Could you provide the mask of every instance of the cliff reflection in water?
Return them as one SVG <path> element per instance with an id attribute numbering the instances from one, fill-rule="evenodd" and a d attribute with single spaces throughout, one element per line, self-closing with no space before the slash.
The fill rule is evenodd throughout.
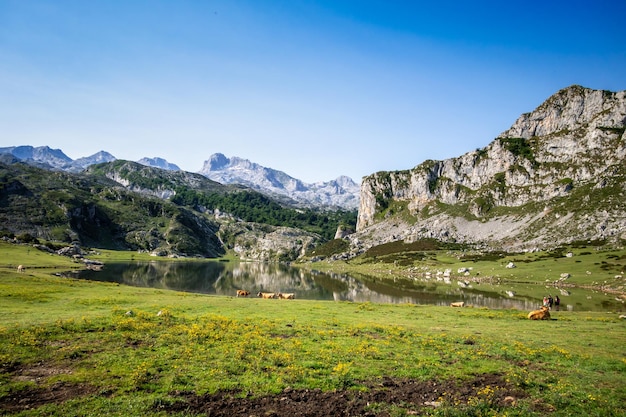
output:
<path id="1" fill-rule="evenodd" d="M 258 291 L 295 293 L 298 299 L 348 301 L 399 304 L 397 303 L 448 305 L 456 301 L 465 301 L 466 305 L 472 305 L 496 308 L 508 308 L 529 309 L 537 307 L 537 301 L 531 300 L 506 299 L 496 292 L 492 294 L 433 285 L 426 286 L 409 282 L 377 281 L 362 277 L 357 278 L 347 275 L 308 271 L 286 265 L 248 262 L 132 262 L 130 263 L 107 264 L 102 271 L 80 271 L 79 278 L 97 281 L 115 282 L 126 285 L 221 295 L 234 295 L 238 289 L 249 290 L 254 296 Z"/>
<path id="2" fill-rule="evenodd" d="M 79 272 L 79 278 L 97 281 L 115 282 L 126 285 L 223 295 L 235 295 L 237 289 L 245 289 L 255 294 L 260 291 L 269 292 L 296 292 L 299 298 L 318 299 L 333 299 L 332 293 L 316 283 L 315 277 L 305 271 L 280 264 L 221 262 L 153 262 L 109 263 L 100 271 L 85 270 Z"/>
<path id="3" fill-rule="evenodd" d="M 504 298 L 497 290 L 490 292 L 456 288 L 449 285 L 433 283 L 421 283 L 408 280 L 377 280 L 366 277 L 353 277 L 348 275 L 308 271 L 281 264 L 224 262 L 159 262 L 108 263 L 102 271 L 81 271 L 79 277 L 84 279 L 114 282 L 127 285 L 222 295 L 235 295 L 237 289 L 249 290 L 254 296 L 258 291 L 295 293 L 298 299 L 307 299 L 383 303 L 404 303 L 415 304 L 448 305 L 452 302 L 463 301 L 468 305 L 481 306 L 493 308 L 513 308 L 523 310 L 536 309 L 537 300 Z"/>

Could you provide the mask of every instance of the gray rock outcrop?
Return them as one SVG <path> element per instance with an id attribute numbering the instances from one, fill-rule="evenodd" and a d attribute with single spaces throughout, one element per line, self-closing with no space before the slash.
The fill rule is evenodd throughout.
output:
<path id="1" fill-rule="evenodd" d="M 624 208 L 626 143 L 624 132 L 626 120 L 626 91 L 608 92 L 572 86 L 558 92 L 532 112 L 521 115 L 514 124 L 486 147 L 443 161 L 426 161 L 411 170 L 374 173 L 362 181 L 357 229 L 360 236 L 371 236 L 372 244 L 393 240 L 427 237 L 500 246 L 517 247 L 586 239 L 617 239 L 626 237 L 626 217 Z"/>

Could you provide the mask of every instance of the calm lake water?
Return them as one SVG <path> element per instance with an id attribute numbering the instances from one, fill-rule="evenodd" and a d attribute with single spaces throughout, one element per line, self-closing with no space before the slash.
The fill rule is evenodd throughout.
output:
<path id="1" fill-rule="evenodd" d="M 107 263 L 101 271 L 81 270 L 77 278 L 99 281 L 115 282 L 126 285 L 200 293 L 235 296 L 237 289 L 249 290 L 254 297 L 259 291 L 295 293 L 297 299 L 326 300 L 381 303 L 397 303 L 448 305 L 452 302 L 464 301 L 466 305 L 481 307 L 529 310 L 537 308 L 548 293 L 561 298 L 560 310 L 581 311 L 626 311 L 626 307 L 614 295 L 572 288 L 564 289 L 534 285 L 505 286 L 501 285 L 472 284 L 463 289 L 455 279 L 445 282 L 434 279 L 424 280 L 391 279 L 381 280 L 366 277 L 308 271 L 280 264 L 237 262 L 160 262 Z"/>

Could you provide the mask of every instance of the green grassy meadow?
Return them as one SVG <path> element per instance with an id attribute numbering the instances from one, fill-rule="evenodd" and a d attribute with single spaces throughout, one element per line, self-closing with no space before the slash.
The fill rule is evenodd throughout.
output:
<path id="1" fill-rule="evenodd" d="M 621 416 L 626 414 L 626 321 L 614 313 L 553 312 L 553 321 L 530 321 L 522 311 L 297 300 L 270 300 L 201 295 L 76 280 L 54 276 L 54 272 L 78 266 L 66 258 L 50 255 L 27 247 L 0 243 L 0 414 L 26 416 L 143 416 L 194 415 L 184 411 L 169 414 L 157 405 L 175 403 L 174 392 L 212 393 L 229 390 L 236 395 L 260 396 L 278 394 L 286 389 L 365 390 L 365 382 L 387 377 L 432 380 L 468 381 L 477 376 L 498 374 L 521 394 L 507 407 L 495 401 L 494 387 L 482 387 L 469 401 L 458 403 L 446 392 L 440 394 L 440 406 L 421 411 L 422 415 L 443 416 L 571 416 Z M 411 403 L 371 405 L 379 414 L 395 416 L 416 415 Z M 67 398 L 30 403 L 28 408 L 19 406 L 20 399 L 61 391 L 72 393 Z M 18 263 L 28 266 L 24 273 L 16 273 Z"/>
<path id="2" fill-rule="evenodd" d="M 602 249 L 592 246 L 578 245 L 574 247 L 560 248 L 551 252 L 507 253 L 492 253 L 482 254 L 459 250 L 414 249 L 411 244 L 395 242 L 377 247 L 349 261 L 318 262 L 301 264 L 303 268 L 341 273 L 356 274 L 382 279 L 396 279 L 401 278 L 416 282 L 433 282 L 437 272 L 450 271 L 453 279 L 471 281 L 475 289 L 494 290 L 493 284 L 499 285 L 497 291 L 503 291 L 508 284 L 518 295 L 539 299 L 550 293 L 557 295 L 560 289 L 582 288 L 591 289 L 596 292 L 610 294 L 609 299 L 622 298 L 626 291 L 626 249 Z M 574 297 L 570 299 L 563 299 L 574 304 L 580 301 Z M 470 269 L 467 274 L 457 272 L 462 269 Z M 506 268 L 511 263 L 516 267 Z M 568 277 L 563 279 L 564 273 Z M 428 273 L 430 278 L 425 278 Z"/>

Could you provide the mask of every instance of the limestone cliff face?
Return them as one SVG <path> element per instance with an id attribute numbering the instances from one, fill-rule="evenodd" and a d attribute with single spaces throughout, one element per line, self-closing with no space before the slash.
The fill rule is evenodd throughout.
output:
<path id="1" fill-rule="evenodd" d="M 320 236 L 294 228 L 239 222 L 223 222 L 221 225 L 220 236 L 230 236 L 228 246 L 243 260 L 249 260 L 273 262 L 278 261 L 291 261 L 303 255 L 320 243 Z"/>
<path id="2" fill-rule="evenodd" d="M 459 224 L 460 220 L 489 224 L 497 214 L 514 212 L 508 209 L 525 207 L 524 213 L 530 218 L 550 206 L 550 202 L 571 198 L 570 211 L 575 213 L 577 206 L 584 203 L 584 196 L 575 191 L 606 189 L 601 195 L 624 193 L 624 184 L 626 149 L 625 127 L 626 121 L 626 91 L 616 92 L 601 91 L 572 86 L 558 92 L 532 112 L 524 114 L 508 129 L 486 147 L 444 161 L 426 161 L 411 170 L 374 173 L 362 181 L 357 231 L 362 233 L 376 225 L 370 232 L 385 229 L 382 225 L 401 212 L 413 219 L 396 238 L 431 235 L 469 241 L 476 240 L 491 241 L 523 237 L 527 240 L 536 240 L 539 229 L 531 233 L 528 227 L 515 227 L 511 234 L 492 233 L 493 239 L 486 238 L 484 234 L 470 231 L 476 229 L 476 223 L 465 227 Z M 611 233 L 619 235 L 625 231 L 624 203 L 619 203 L 621 214 L 615 205 L 599 203 L 598 208 L 615 210 L 615 221 Z M 590 226 L 568 238 L 602 238 L 604 234 L 588 232 L 596 226 Z M 585 214 L 600 222 L 597 213 L 586 209 Z M 391 240 L 393 236 L 386 236 L 383 240 Z"/>
<path id="3" fill-rule="evenodd" d="M 534 136 L 547 136 L 566 130 L 573 130 L 586 127 L 590 130 L 605 127 L 623 127 L 626 108 L 625 91 L 615 93 L 602 90 L 594 90 L 576 86 L 572 86 L 558 92 L 532 112 L 521 115 L 510 129 L 503 133 L 501 137 L 519 137 L 530 138 Z"/>

